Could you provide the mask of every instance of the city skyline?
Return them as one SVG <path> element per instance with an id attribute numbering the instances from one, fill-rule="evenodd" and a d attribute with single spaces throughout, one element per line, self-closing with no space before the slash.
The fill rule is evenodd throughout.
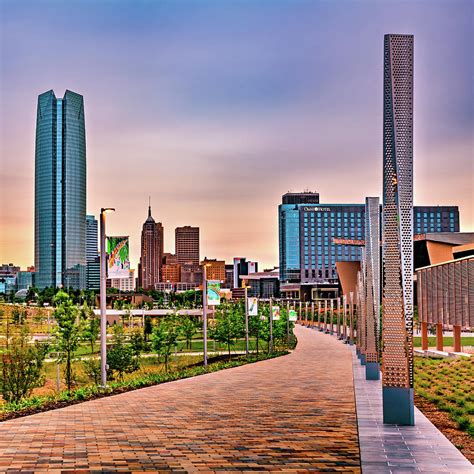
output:
<path id="1" fill-rule="evenodd" d="M 473 230 L 472 165 L 473 92 L 469 75 L 473 64 L 468 45 L 472 43 L 468 2 L 436 2 L 428 11 L 418 3 L 383 6 L 369 2 L 331 6 L 316 2 L 308 3 L 238 6 L 204 2 L 198 6 L 142 5 L 134 9 L 129 2 L 107 19 L 112 7 L 101 2 L 88 10 L 55 4 L 55 24 L 75 32 L 50 51 L 54 32 L 51 15 L 46 19 L 38 6 L 28 2 L 2 2 L 2 91 L 2 109 L 11 111 L 1 125 L 2 176 L 0 261 L 11 261 L 23 268 L 33 263 L 34 117 L 36 96 L 45 90 L 76 90 L 87 102 L 88 213 L 97 216 L 101 206 L 116 206 L 117 212 L 108 220 L 108 234 L 130 235 L 132 267 L 136 268 L 140 245 L 139 231 L 146 216 L 147 196 L 151 195 L 156 219 L 164 224 L 165 251 L 172 251 L 173 228 L 189 224 L 201 228 L 201 255 L 230 261 L 234 255 L 244 255 L 268 268 L 278 263 L 278 217 L 276 208 L 283 193 L 307 188 L 320 192 L 330 203 L 363 202 L 366 195 L 381 196 L 382 117 L 380 39 L 389 31 L 411 32 L 416 35 L 415 205 L 459 205 L 462 231 Z M 113 45 L 122 45 L 125 53 L 115 54 Z M 68 47 L 73 53 L 70 58 L 60 54 Z M 352 33 L 351 50 L 347 49 L 347 37 Z M 342 42 L 339 28 L 344 28 L 347 36 Z M 38 68 L 38 62 L 51 64 L 49 68 Z M 98 41 L 104 48 L 95 52 Z"/>

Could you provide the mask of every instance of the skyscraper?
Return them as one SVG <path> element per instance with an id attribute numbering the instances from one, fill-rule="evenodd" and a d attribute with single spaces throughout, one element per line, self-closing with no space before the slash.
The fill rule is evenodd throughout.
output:
<path id="1" fill-rule="evenodd" d="M 156 283 L 161 282 L 160 274 L 162 266 L 162 262 L 164 249 L 164 229 L 160 222 L 156 223 L 151 214 L 151 206 L 149 206 L 148 213 L 148 217 L 143 225 L 141 237 L 141 258 L 140 256 L 138 283 L 139 287 L 146 289 L 154 289 Z"/>
<path id="2" fill-rule="evenodd" d="M 188 265 L 197 266 L 200 264 L 199 251 L 199 227 L 183 226 L 185 227 L 176 227 L 175 234 L 176 255 L 179 265 Z"/>
<path id="3" fill-rule="evenodd" d="M 382 327 L 383 345 L 383 405 L 384 423 L 414 425 L 413 375 L 413 181 L 413 49 L 414 39 L 412 35 L 385 35 L 384 42 L 383 140 L 383 300 L 383 323 Z"/>
<path id="4" fill-rule="evenodd" d="M 57 98 L 52 90 L 38 96 L 35 159 L 35 256 L 36 284 L 40 289 L 48 286 L 82 288 L 86 287 L 86 157 L 84 103 L 81 95 L 67 90 L 63 98 Z"/>
<path id="5" fill-rule="evenodd" d="M 100 288 L 100 260 L 98 250 L 98 222 L 93 215 L 86 215 L 86 251 L 87 273 L 87 288 L 96 290 Z"/>

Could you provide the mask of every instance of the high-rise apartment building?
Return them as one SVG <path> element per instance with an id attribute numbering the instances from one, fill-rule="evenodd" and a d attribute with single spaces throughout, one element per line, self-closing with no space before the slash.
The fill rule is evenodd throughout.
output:
<path id="1" fill-rule="evenodd" d="M 301 202 L 298 201 L 297 193 L 285 194 L 279 207 L 279 254 L 281 289 L 285 291 L 285 284 L 312 285 L 328 285 L 337 286 L 339 280 L 336 268 L 336 261 L 356 261 L 361 259 L 361 248 L 353 245 L 340 245 L 332 243 L 334 238 L 354 240 L 363 240 L 365 233 L 365 204 L 320 204 L 318 193 L 313 193 L 315 203 L 308 202 L 310 196 L 307 192 L 302 194 Z M 459 211 L 457 206 L 415 206 L 414 211 L 414 227 L 415 233 L 459 231 Z"/>
<path id="2" fill-rule="evenodd" d="M 100 261 L 98 249 L 98 222 L 93 215 L 86 215 L 86 251 L 87 273 L 87 289 L 99 290 L 100 286 Z"/>
<path id="3" fill-rule="evenodd" d="M 199 227 L 183 226 L 185 227 L 177 227 L 175 231 L 175 236 L 176 256 L 179 264 L 186 265 L 198 266 L 200 261 L 199 242 Z"/>
<path id="4" fill-rule="evenodd" d="M 161 281 L 160 276 L 164 250 L 164 230 L 161 222 L 156 223 L 151 214 L 151 206 L 149 206 L 148 213 L 148 217 L 143 225 L 141 237 L 141 254 L 139 266 L 139 287 L 146 289 L 155 289 L 155 285 Z"/>
<path id="5" fill-rule="evenodd" d="M 86 287 L 86 155 L 84 105 L 83 96 L 67 90 L 63 98 L 57 98 L 51 89 L 38 97 L 36 132 L 35 167 L 35 253 L 36 285 L 41 289 L 47 287 L 72 287 L 77 289 Z"/>

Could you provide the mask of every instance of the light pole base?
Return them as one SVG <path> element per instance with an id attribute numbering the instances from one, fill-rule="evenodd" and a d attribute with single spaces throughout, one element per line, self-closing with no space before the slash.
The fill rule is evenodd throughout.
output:
<path id="1" fill-rule="evenodd" d="M 367 362 L 366 365 L 366 380 L 379 380 L 380 378 L 380 366 L 378 362 Z"/>
<path id="2" fill-rule="evenodd" d="M 414 388 L 392 387 L 382 387 L 383 409 L 383 420 L 384 424 L 389 424 L 413 426 L 415 425 L 414 414 Z"/>

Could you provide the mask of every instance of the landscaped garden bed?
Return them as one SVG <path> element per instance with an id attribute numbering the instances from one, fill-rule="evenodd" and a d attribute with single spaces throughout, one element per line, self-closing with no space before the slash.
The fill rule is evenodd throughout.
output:
<path id="1" fill-rule="evenodd" d="M 249 356 L 242 355 L 245 350 L 245 307 L 243 301 L 221 303 L 208 323 L 208 367 L 203 365 L 203 329 L 201 320 L 182 316 L 173 312 L 154 321 L 144 317 L 139 324 L 127 313 L 107 330 L 107 388 L 101 388 L 101 367 L 98 352 L 99 320 L 88 305 L 77 306 L 68 294 L 59 290 L 53 300 L 55 309 L 48 316 L 49 334 L 39 333 L 32 314 L 23 308 L 9 307 L 0 318 L 0 421 L 140 388 L 220 370 L 287 354 L 287 349 L 295 347 L 296 341 L 292 333 L 293 323 L 288 320 L 288 314 L 282 310 L 280 319 L 273 321 L 271 333 L 269 304 L 259 306 L 259 317 L 248 318 Z"/>
<path id="2" fill-rule="evenodd" d="M 57 394 L 42 396 L 33 396 L 14 403 L 4 403 L 0 405 L 0 421 L 11 419 L 59 408 L 89 400 L 117 394 L 129 391 L 195 376 L 265 360 L 288 354 L 288 351 L 279 351 L 268 354 L 251 354 L 248 358 L 244 356 L 235 356 L 230 359 L 222 360 L 225 356 L 217 356 L 215 361 L 211 360 L 207 367 L 203 366 L 202 361 L 186 368 L 174 371 L 161 373 L 153 372 L 141 376 L 130 377 L 125 380 L 111 382 L 105 390 L 95 385 L 90 385 L 69 391 L 65 390 Z"/>
<path id="3" fill-rule="evenodd" d="M 417 406 L 470 461 L 474 463 L 474 362 L 469 358 L 451 359 L 425 358 L 416 357 L 415 362 L 415 401 Z"/>

